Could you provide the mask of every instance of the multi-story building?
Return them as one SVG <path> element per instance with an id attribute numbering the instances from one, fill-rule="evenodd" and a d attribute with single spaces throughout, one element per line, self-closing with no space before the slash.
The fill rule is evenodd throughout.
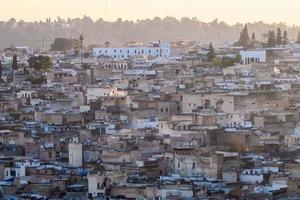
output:
<path id="1" fill-rule="evenodd" d="M 168 43 L 162 43 L 158 42 L 148 46 L 136 46 L 118 47 L 114 47 L 94 48 L 93 51 L 93 56 L 96 57 L 103 55 L 104 56 L 109 56 L 116 59 L 127 59 L 131 57 L 142 56 L 140 55 L 155 57 L 159 57 L 166 58 L 170 57 L 170 44 Z"/>

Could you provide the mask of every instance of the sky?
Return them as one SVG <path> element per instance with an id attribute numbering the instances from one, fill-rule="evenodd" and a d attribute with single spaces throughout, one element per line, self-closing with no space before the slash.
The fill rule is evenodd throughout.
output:
<path id="1" fill-rule="evenodd" d="M 133 20 L 158 17 L 172 16 L 177 18 L 188 17 L 197 17 L 200 21 L 209 22 L 217 18 L 229 24 L 234 24 L 238 22 L 245 23 L 245 22 L 262 21 L 270 23 L 277 22 L 284 22 L 290 25 L 300 25 L 300 0 L 0 0 L 1 9 L 0 14 L 0 20 L 7 20 L 13 17 L 19 20 L 31 21 L 40 20 L 44 20 L 47 18 L 55 19 L 58 15 L 63 18 L 72 18 L 81 17 L 85 15 L 92 17 L 94 19 L 102 18 L 109 21 L 113 21 L 119 18 Z"/>

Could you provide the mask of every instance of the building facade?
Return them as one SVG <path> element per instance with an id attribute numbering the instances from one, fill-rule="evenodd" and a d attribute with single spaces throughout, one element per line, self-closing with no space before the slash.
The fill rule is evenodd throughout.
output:
<path id="1" fill-rule="evenodd" d="M 117 59 L 127 59 L 130 57 L 142 56 L 161 57 L 166 58 L 170 57 L 170 44 L 168 43 L 156 43 L 158 44 L 153 44 L 150 46 L 127 47 L 114 47 L 94 48 L 93 51 L 93 56 L 96 57 L 103 55 L 104 56 L 108 56 Z"/>

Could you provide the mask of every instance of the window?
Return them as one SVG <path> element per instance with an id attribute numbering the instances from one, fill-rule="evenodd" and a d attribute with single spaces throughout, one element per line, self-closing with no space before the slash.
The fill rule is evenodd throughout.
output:
<path id="1" fill-rule="evenodd" d="M 194 162 L 192 168 L 195 169 L 195 164 Z"/>
<path id="2" fill-rule="evenodd" d="M 180 168 L 180 163 L 178 161 L 178 168 Z"/>
<path id="3" fill-rule="evenodd" d="M 13 170 L 10 171 L 10 176 L 14 176 L 12 177 L 16 176 L 16 172 Z"/>

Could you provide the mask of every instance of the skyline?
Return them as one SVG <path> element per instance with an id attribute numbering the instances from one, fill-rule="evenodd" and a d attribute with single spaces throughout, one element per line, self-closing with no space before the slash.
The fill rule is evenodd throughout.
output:
<path id="1" fill-rule="evenodd" d="M 3 9 L 0 14 L 0 20 L 7 20 L 13 17 L 18 20 L 33 21 L 45 20 L 47 18 L 56 19 L 58 16 L 64 19 L 82 17 L 85 15 L 90 17 L 95 20 L 101 18 L 108 21 L 114 21 L 119 18 L 126 20 L 151 19 L 157 16 L 162 18 L 168 16 L 179 18 L 186 17 L 190 18 L 195 17 L 201 21 L 206 22 L 210 22 L 217 18 L 218 19 L 232 25 L 232 24 L 262 21 L 266 23 L 285 23 L 289 25 L 300 25 L 300 22 L 296 19 L 300 18 L 300 14 L 297 10 L 300 6 L 300 1 L 296 0 L 286 0 L 284 3 L 279 0 L 252 0 L 251 2 L 238 0 L 212 0 L 208 2 L 201 0 L 163 0 L 165 1 L 157 0 L 93 0 L 55 0 L 49 1 L 27 0 L 13 0 L 7 1 L 1 0 Z"/>

